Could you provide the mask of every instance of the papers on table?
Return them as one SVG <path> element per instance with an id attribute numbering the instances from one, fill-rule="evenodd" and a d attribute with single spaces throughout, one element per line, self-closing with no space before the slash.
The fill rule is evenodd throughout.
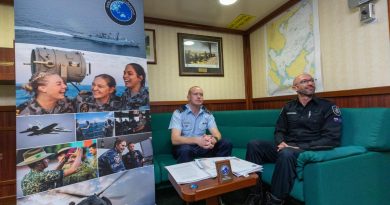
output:
<path id="1" fill-rule="evenodd" d="M 206 158 L 196 159 L 195 161 L 173 165 L 165 167 L 178 184 L 192 183 L 198 181 L 205 179 L 216 177 L 217 175 L 215 164 L 216 161 L 224 160 L 229 159 L 231 164 L 233 174 L 237 176 L 246 176 L 250 173 L 257 172 L 262 172 L 262 166 L 240 159 L 236 157 L 215 157 L 213 158 Z"/>

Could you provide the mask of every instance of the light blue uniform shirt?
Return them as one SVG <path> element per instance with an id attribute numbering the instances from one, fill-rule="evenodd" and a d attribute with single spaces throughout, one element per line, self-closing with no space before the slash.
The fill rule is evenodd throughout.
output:
<path id="1" fill-rule="evenodd" d="M 196 117 L 193 112 L 191 110 L 188 104 L 184 106 L 186 106 L 187 110 L 186 108 L 183 112 L 178 111 L 180 110 L 175 110 L 173 114 L 170 122 L 169 129 L 173 129 L 174 128 L 180 130 L 181 130 L 181 135 L 190 137 L 193 136 L 202 136 L 206 133 L 206 129 L 210 130 L 212 128 L 217 128 L 214 116 L 210 113 L 208 111 L 206 112 L 204 107 L 202 106 L 200 111 Z"/>

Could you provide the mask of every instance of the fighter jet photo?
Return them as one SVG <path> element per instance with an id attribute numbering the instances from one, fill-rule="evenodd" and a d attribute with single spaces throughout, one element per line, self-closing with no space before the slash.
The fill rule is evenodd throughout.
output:
<path id="1" fill-rule="evenodd" d="M 72 132 L 72 130 L 66 129 L 62 127 L 58 127 L 58 123 L 53 123 L 45 127 L 40 126 L 41 123 L 38 122 L 37 125 L 31 126 L 25 130 L 23 131 L 18 132 L 21 133 L 25 133 L 32 132 L 26 136 L 30 136 L 39 135 L 50 134 L 57 134 L 60 132 Z"/>

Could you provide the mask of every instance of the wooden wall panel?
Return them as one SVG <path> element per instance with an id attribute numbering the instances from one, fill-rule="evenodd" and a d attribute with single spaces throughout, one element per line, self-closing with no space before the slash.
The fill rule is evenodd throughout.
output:
<path id="1" fill-rule="evenodd" d="M 14 84 L 15 76 L 15 57 L 14 48 L 0 48 L 0 84 Z"/>
<path id="2" fill-rule="evenodd" d="M 11 204 L 16 204 L 16 167 L 16 123 L 15 106 L 2 106 L 0 109 L 0 205 Z"/>
<path id="3" fill-rule="evenodd" d="M 339 107 L 346 108 L 354 108 L 377 107 L 390 107 L 390 86 L 381 87 L 360 89 L 349 90 L 318 93 L 317 96 L 325 98 L 330 100 L 336 103 Z M 291 95 L 287 96 L 283 96 L 262 98 L 257 98 L 253 100 L 253 104 L 254 109 L 278 109 L 282 108 L 285 103 L 295 98 L 295 95 Z"/>
<path id="4" fill-rule="evenodd" d="M 204 104 L 210 111 L 214 111 L 233 110 L 245 110 L 246 108 L 246 101 L 244 100 L 238 99 L 236 100 L 213 100 L 205 101 Z M 162 102 L 151 102 L 150 105 L 150 109 L 152 113 L 172 112 L 180 106 L 185 104 L 188 102 L 184 101 L 166 101 Z"/>

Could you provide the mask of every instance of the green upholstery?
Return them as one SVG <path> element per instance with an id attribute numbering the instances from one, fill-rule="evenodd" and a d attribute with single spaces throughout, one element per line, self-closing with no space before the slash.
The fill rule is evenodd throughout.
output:
<path id="1" fill-rule="evenodd" d="M 312 163 L 326 161 L 360 154 L 364 153 L 368 150 L 364 147 L 360 146 L 345 146 L 343 147 L 337 147 L 331 150 L 317 151 L 307 151 L 300 154 L 297 160 L 297 178 L 300 180 L 304 179 L 303 178 L 303 170 L 305 165 L 309 163 Z"/>
<path id="2" fill-rule="evenodd" d="M 339 205 L 351 204 L 355 205 L 376 204 L 389 204 L 390 198 L 390 108 L 344 108 L 342 110 L 343 121 L 342 140 L 341 147 L 325 151 L 309 151 L 301 153 L 298 159 L 297 172 L 300 177 L 296 179 L 290 195 L 297 200 L 302 201 L 307 205 Z M 273 141 L 274 126 L 281 110 L 240 110 L 238 111 L 225 111 L 213 112 L 219 129 L 222 134 L 223 138 L 230 140 L 233 144 L 233 156 L 245 159 L 246 146 L 249 141 L 257 139 Z M 172 113 L 152 114 L 152 129 L 156 186 L 167 182 L 167 170 L 163 167 L 176 163 L 171 154 L 170 132 L 168 128 Z M 263 164 L 262 181 L 267 184 L 271 183 L 274 164 Z"/>
<path id="3" fill-rule="evenodd" d="M 342 145 L 358 145 L 363 146 L 370 150 L 386 151 L 390 151 L 390 122 L 389 118 L 390 114 L 390 108 L 347 108 L 342 110 L 342 114 L 344 123 L 343 126 L 343 136 L 349 136 L 342 138 Z"/>

